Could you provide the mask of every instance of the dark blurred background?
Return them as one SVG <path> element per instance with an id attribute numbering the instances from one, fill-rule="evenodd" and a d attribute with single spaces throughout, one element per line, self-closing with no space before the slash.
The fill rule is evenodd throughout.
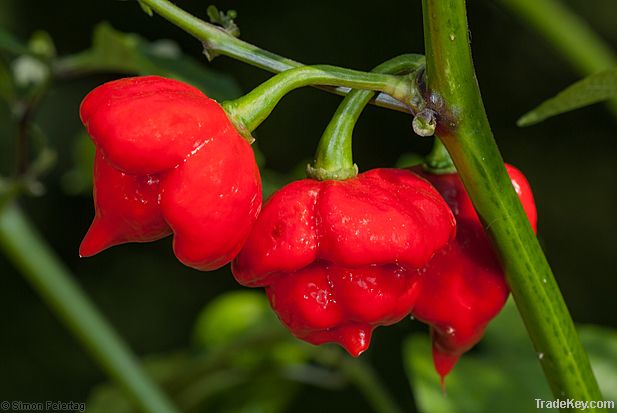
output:
<path id="1" fill-rule="evenodd" d="M 524 171 L 534 190 L 539 213 L 539 236 L 575 321 L 617 327 L 617 241 L 617 123 L 605 106 L 597 105 L 560 116 L 526 129 L 516 128 L 515 119 L 545 99 L 581 77 L 549 44 L 495 2 L 487 0 L 468 2 L 475 64 L 488 115 L 504 158 Z M 94 215 L 91 197 L 66 194 L 60 181 L 72 165 L 72 146 L 81 129 L 77 107 L 87 91 L 115 75 L 95 75 L 75 81 L 56 83 L 43 103 L 36 119 L 59 156 L 56 166 L 44 179 L 45 195 L 20 201 L 42 234 L 77 277 L 79 282 L 138 354 L 161 353 L 188 346 L 197 312 L 214 296 L 237 287 L 227 267 L 214 273 L 201 273 L 182 266 L 172 255 L 169 238 L 153 244 L 117 246 L 92 258 L 78 259 L 77 248 Z M 347 0 L 315 0 L 311 2 L 222 0 L 215 4 L 221 9 L 236 9 L 242 39 L 305 63 L 326 63 L 366 70 L 397 54 L 423 51 L 420 2 L 384 0 L 371 5 Z M 91 387 L 107 379 L 9 262 L 0 253 L 0 400 L 85 400 Z M 197 41 L 159 17 L 147 17 L 134 1 L 79 1 L 1 0 L 0 25 L 25 40 L 37 29 L 49 31 L 60 55 L 81 51 L 90 45 L 93 25 L 105 20 L 118 30 L 138 33 L 150 40 L 171 38 L 186 52 L 210 67 L 233 75 L 246 92 L 271 75 L 223 56 L 208 64 Z M 311 88 L 289 94 L 255 134 L 268 168 L 285 174 L 312 156 L 316 143 L 341 98 Z M 412 135 L 409 116 L 370 106 L 358 123 L 354 140 L 354 157 L 361 170 L 393 165 L 402 153 L 427 153 L 431 142 Z M 411 331 L 425 328 L 418 323 L 407 320 L 392 327 L 378 329 L 367 355 L 407 409 L 411 409 L 412 399 L 400 360 L 400 340 Z M 349 390 L 336 393 L 306 387 L 289 411 L 337 411 L 341 408 L 366 410 L 364 403 Z M 617 9 L 613 0 L 566 1 L 617 49 Z M 14 131 L 6 105 L 0 105 L 0 173 L 12 172 Z M 179 5 L 205 18 L 208 2 L 178 1 Z"/>

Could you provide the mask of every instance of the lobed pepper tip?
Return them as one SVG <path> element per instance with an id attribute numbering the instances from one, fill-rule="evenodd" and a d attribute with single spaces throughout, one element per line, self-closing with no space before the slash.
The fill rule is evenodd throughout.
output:
<path id="1" fill-rule="evenodd" d="M 440 350 L 436 345 L 433 345 L 432 351 L 434 367 L 440 377 L 440 383 L 443 391 L 445 394 L 445 380 L 446 376 L 450 373 L 458 361 L 460 356 Z"/>
<path id="2" fill-rule="evenodd" d="M 99 218 L 95 218 L 82 241 L 79 248 L 79 257 L 89 257 L 95 255 L 104 250 L 112 246 L 117 244 L 115 232 L 104 223 Z"/>
<path id="3" fill-rule="evenodd" d="M 339 333 L 336 342 L 342 346 L 352 357 L 357 358 L 367 350 L 370 344 L 372 332 L 372 327 L 365 328 L 359 327 L 352 326 L 348 327 L 343 327 L 339 328 Z"/>

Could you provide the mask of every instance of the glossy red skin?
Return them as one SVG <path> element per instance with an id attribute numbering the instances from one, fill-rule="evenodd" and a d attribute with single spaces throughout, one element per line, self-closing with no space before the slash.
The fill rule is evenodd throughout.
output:
<path id="1" fill-rule="evenodd" d="M 395 323 L 411 312 L 416 298 L 417 268 L 423 265 L 454 236 L 455 224 L 452 214 L 444 201 L 429 183 L 410 171 L 394 169 L 375 169 L 343 181 L 319 181 L 308 179 L 295 182 L 276 192 L 265 205 L 247 242 L 232 264 L 233 274 L 241 284 L 252 287 L 265 286 L 272 305 L 285 325 L 298 337 L 316 344 L 335 341 L 356 357 L 368 347 L 372 330 L 377 326 Z"/>
<path id="2" fill-rule="evenodd" d="M 98 150 L 94 162 L 94 171 L 93 175 L 95 214 L 94 219 L 80 246 L 80 256 L 92 256 L 109 247 L 127 242 L 145 242 L 157 240 L 170 234 L 171 230 L 165 221 L 161 212 L 158 201 L 159 193 L 159 177 L 154 175 L 129 175 L 115 169 L 106 160 Z"/>
<path id="3" fill-rule="evenodd" d="M 373 330 L 377 326 L 384 326 L 396 323 L 410 313 L 418 296 L 419 274 L 417 269 L 408 270 L 396 265 L 375 265 L 360 267 L 343 267 L 322 262 L 318 262 L 295 272 L 282 274 L 274 279 L 266 289 L 271 305 L 282 321 L 297 337 L 316 345 L 328 342 L 337 342 L 353 356 L 358 356 L 368 348 Z"/>
<path id="4" fill-rule="evenodd" d="M 95 170 L 95 220 L 81 247 L 81 255 L 92 255 L 107 247 L 121 243 L 150 241 L 174 232 L 174 252 L 184 264 L 202 270 L 213 270 L 231 261 L 248 235 L 261 207 L 261 181 L 253 152 L 248 143 L 236 130 L 221 107 L 192 86 L 173 80 L 152 76 L 122 79 L 107 83 L 93 90 L 82 102 L 81 116 L 97 147 L 97 166 Z"/>
<path id="5" fill-rule="evenodd" d="M 197 89 L 180 81 L 153 76 L 126 78 L 106 83 L 96 88 L 85 97 L 80 109 L 80 115 L 83 123 L 95 143 L 112 165 L 125 172 L 133 174 L 156 174 L 170 169 L 182 162 L 187 155 L 201 146 L 214 135 L 230 127 L 230 123 L 224 111 L 216 101 L 210 99 Z"/>
<path id="6" fill-rule="evenodd" d="M 260 173 L 254 159 L 253 151 L 247 141 L 239 136 L 233 127 L 214 135 L 202 149 L 187 158 L 176 168 L 161 178 L 161 206 L 164 217 L 174 231 L 174 252 L 178 259 L 186 265 L 205 271 L 218 268 L 230 262 L 238 253 L 256 220 L 261 208 L 262 199 Z"/>
<path id="7" fill-rule="evenodd" d="M 443 379 L 452 369 L 461 355 L 472 347 L 480 340 L 489 321 L 497 315 L 507 300 L 509 291 L 501 266 L 460 179 L 457 174 L 433 175 L 418 168 L 414 170 L 429 180 L 442 195 L 454 213 L 457 223 L 457 234 L 455 240 L 444 249 L 438 252 L 423 270 L 420 294 L 413 311 L 414 317 L 430 325 L 433 342 L 433 356 L 436 369 Z M 511 165 L 506 165 L 507 171 L 535 232 L 537 217 L 535 204 L 529 184 L 522 173 Z"/>

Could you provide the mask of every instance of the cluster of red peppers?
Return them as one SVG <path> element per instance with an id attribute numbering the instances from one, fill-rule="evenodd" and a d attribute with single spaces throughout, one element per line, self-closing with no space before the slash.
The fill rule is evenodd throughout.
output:
<path id="1" fill-rule="evenodd" d="M 261 209 L 261 181 L 250 145 L 236 130 L 221 106 L 196 89 L 181 82 L 152 76 L 118 80 L 98 87 L 82 102 L 81 117 L 97 148 L 94 175 L 95 218 L 79 250 L 84 257 L 120 243 L 152 241 L 174 233 L 174 254 L 185 264 L 201 270 L 213 270 L 233 260 L 232 271 L 239 284 L 251 287 L 265 287 L 274 311 L 295 336 L 314 344 L 337 342 L 355 357 L 367 349 L 374 327 L 393 324 L 410 315 L 431 326 L 435 367 L 443 379 L 461 355 L 479 341 L 488 322 L 499 312 L 508 297 L 508 289 L 501 267 L 458 175 L 432 173 L 421 168 L 403 169 L 374 169 L 342 181 L 306 179 L 282 187 Z M 520 171 L 507 165 L 511 180 L 534 229 L 536 224 L 535 205 L 528 182 Z"/>

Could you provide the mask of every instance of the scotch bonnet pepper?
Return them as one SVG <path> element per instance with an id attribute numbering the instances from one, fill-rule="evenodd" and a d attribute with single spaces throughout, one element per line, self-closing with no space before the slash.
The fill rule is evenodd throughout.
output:
<path id="1" fill-rule="evenodd" d="M 457 174 L 432 174 L 419 168 L 413 169 L 430 181 L 448 203 L 456 218 L 457 233 L 455 240 L 436 254 L 422 270 L 421 291 L 412 313 L 417 319 L 430 325 L 433 345 L 433 357 L 436 370 L 443 380 L 455 365 L 461 355 L 468 350 L 480 340 L 489 321 L 499 313 L 507 299 L 509 292 L 503 271 L 490 242 L 467 194 L 460 178 Z M 505 165 L 512 183 L 530 222 L 535 232 L 537 217 L 535 202 L 528 182 L 520 171 L 511 165 Z"/>
<path id="2" fill-rule="evenodd" d="M 274 194 L 265 205 L 248 240 L 232 264 L 233 274 L 242 285 L 254 287 L 265 286 L 272 306 L 284 324 L 298 337 L 312 343 L 337 342 L 356 357 L 368 347 L 373 329 L 377 326 L 395 323 L 408 315 L 418 298 L 420 273 L 418 269 L 453 238 L 455 230 L 454 218 L 447 205 L 438 193 L 426 180 L 407 170 L 389 169 L 375 169 L 343 181 L 305 179 L 289 184 Z"/>
<path id="3" fill-rule="evenodd" d="M 154 76 L 118 79 L 98 87 L 88 94 L 82 103 L 80 111 L 81 118 L 97 148 L 94 177 L 95 218 L 80 247 L 81 256 L 93 255 L 110 246 L 128 242 L 147 242 L 174 233 L 174 253 L 184 264 L 202 270 L 212 270 L 226 264 L 236 255 L 247 236 L 261 208 L 261 183 L 251 146 L 236 130 L 219 104 L 194 87 L 178 81 Z"/>

